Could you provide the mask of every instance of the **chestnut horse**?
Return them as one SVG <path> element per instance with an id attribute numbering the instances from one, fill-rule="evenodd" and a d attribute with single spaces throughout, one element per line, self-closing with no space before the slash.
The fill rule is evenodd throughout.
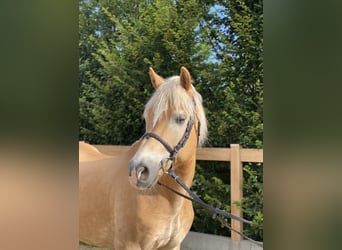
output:
<path id="1" fill-rule="evenodd" d="M 80 206 L 79 211 L 79 230 L 80 240 L 88 244 L 117 249 L 141 250 L 160 249 L 180 249 L 181 243 L 189 231 L 193 221 L 194 215 L 192 203 L 167 189 L 158 182 L 168 186 L 181 193 L 186 193 L 166 172 L 172 163 L 173 169 L 189 188 L 191 186 L 195 171 L 196 155 L 196 147 L 205 141 L 207 133 L 207 124 L 203 109 L 201 96 L 193 87 L 190 74 L 186 68 L 182 66 L 180 76 L 175 76 L 165 79 L 158 75 L 150 68 L 150 77 L 155 90 L 154 94 L 145 106 L 144 115 L 146 126 L 146 132 L 126 153 L 116 157 L 109 157 L 99 152 L 89 144 L 80 146 L 79 193 Z M 87 157 L 88 151 L 91 155 Z"/>

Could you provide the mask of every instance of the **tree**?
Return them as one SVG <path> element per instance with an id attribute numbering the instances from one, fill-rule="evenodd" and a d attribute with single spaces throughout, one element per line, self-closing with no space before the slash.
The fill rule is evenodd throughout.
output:
<path id="1" fill-rule="evenodd" d="M 210 45 L 212 53 L 211 63 L 208 71 L 202 71 L 200 81 L 204 104 L 207 109 L 207 114 L 210 140 L 208 146 L 225 147 L 232 143 L 237 143 L 244 147 L 257 148 L 262 148 L 263 136 L 263 45 L 262 33 L 263 27 L 262 1 L 225 1 L 219 0 L 217 1 L 203 1 L 212 6 L 201 23 L 202 37 Z M 262 221 L 262 211 L 263 197 L 262 193 L 263 173 L 263 168 L 256 164 L 247 164 L 244 169 L 245 184 L 244 189 L 244 201 L 241 205 L 247 219 L 254 220 L 259 223 Z M 209 163 L 208 166 L 215 165 L 215 170 L 210 172 L 211 167 L 206 167 L 207 171 L 197 171 L 197 179 L 210 179 L 223 174 L 227 177 L 224 182 L 217 187 L 216 193 L 220 193 L 224 185 L 229 191 L 229 176 L 225 167 L 217 163 Z M 215 206 L 215 197 L 209 194 L 206 188 L 202 187 L 203 183 L 195 182 L 194 187 L 204 199 Z M 245 225 L 247 235 L 257 240 L 262 240 L 262 229 Z M 220 234 L 223 232 L 211 225 L 207 231 Z M 228 196 L 224 195 L 218 199 L 223 200 Z M 202 220 L 209 220 L 203 219 L 206 215 L 202 214 Z M 211 190 L 216 187 L 209 186 Z"/>
<path id="2" fill-rule="evenodd" d="M 195 0 L 183 1 L 160 0 L 151 2 L 129 1 L 118 1 L 104 2 L 100 1 L 93 5 L 88 1 L 84 2 L 86 13 L 81 15 L 81 35 L 86 34 L 80 43 L 82 53 L 87 53 L 87 59 L 81 61 L 81 82 L 84 78 L 84 83 L 81 84 L 80 110 L 80 138 L 94 143 L 111 144 L 130 144 L 142 134 L 144 129 L 140 118 L 144 106 L 152 92 L 149 82 L 148 73 L 148 67 L 153 66 L 155 70 L 167 76 L 176 74 L 182 65 L 198 65 L 203 59 L 203 55 L 197 45 L 195 37 L 200 13 L 198 4 Z M 96 17 L 97 22 L 96 26 L 91 22 L 86 23 L 83 19 Z M 92 45 L 88 44 L 90 39 Z"/>
<path id="3" fill-rule="evenodd" d="M 210 143 L 213 146 L 227 146 L 231 143 L 238 143 L 245 147 L 262 147 L 263 121 L 263 57 L 262 22 L 263 18 L 261 1 L 223 1 L 219 0 L 214 6 L 203 27 L 204 33 L 211 44 L 216 64 L 212 74 L 206 74 L 206 82 L 203 86 L 204 97 L 207 102 L 209 122 L 216 129 L 211 131 L 211 136 L 216 139 Z"/>

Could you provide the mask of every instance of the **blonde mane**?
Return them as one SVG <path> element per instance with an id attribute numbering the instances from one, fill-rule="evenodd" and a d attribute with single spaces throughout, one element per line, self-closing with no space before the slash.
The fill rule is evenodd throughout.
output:
<path id="1" fill-rule="evenodd" d="M 145 110 L 143 115 L 146 120 L 148 116 L 147 114 L 149 110 L 153 110 L 153 126 L 154 126 L 163 113 L 167 111 L 171 107 L 176 110 L 180 110 L 188 116 L 192 116 L 195 114 L 197 118 L 201 124 L 200 129 L 199 146 L 203 145 L 207 137 L 207 123 L 204 111 L 202 104 L 202 98 L 201 96 L 192 85 L 193 96 L 196 106 L 194 104 L 192 99 L 181 85 L 179 76 L 172 76 L 174 77 L 167 78 L 163 84 L 155 91 L 151 98 L 145 106 Z"/>

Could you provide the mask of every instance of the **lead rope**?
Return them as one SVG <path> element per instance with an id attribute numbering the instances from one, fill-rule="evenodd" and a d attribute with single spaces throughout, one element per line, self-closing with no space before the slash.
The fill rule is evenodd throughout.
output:
<path id="1" fill-rule="evenodd" d="M 196 203 L 206 210 L 209 214 L 211 214 L 213 219 L 216 219 L 220 221 L 222 225 L 226 227 L 230 230 L 238 234 L 242 237 L 251 242 L 259 246 L 263 247 L 263 243 L 261 242 L 256 241 L 250 238 L 244 234 L 232 228 L 228 225 L 226 220 L 221 219 L 216 215 L 220 215 L 248 224 L 253 224 L 253 222 L 232 214 L 220 209 L 217 207 L 215 208 L 209 205 L 202 200 L 193 192 L 188 188 L 180 178 L 180 177 L 176 175 L 171 164 L 171 168 L 167 171 L 164 171 L 168 174 L 188 193 L 191 197 L 189 197 L 181 193 L 162 183 L 158 181 L 158 184 L 177 194 L 184 198 Z"/>

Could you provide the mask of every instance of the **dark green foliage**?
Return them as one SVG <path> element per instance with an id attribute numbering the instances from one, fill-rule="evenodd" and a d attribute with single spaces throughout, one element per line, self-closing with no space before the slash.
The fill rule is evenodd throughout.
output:
<path id="1" fill-rule="evenodd" d="M 148 74 L 148 67 L 153 66 L 156 71 L 165 76 L 177 74 L 182 65 L 187 65 L 191 71 L 191 65 L 197 65 L 193 58 L 199 61 L 203 61 L 202 51 L 197 52 L 197 43 L 194 39 L 194 31 L 198 23 L 200 13 L 197 1 L 154 1 L 150 3 L 129 1 L 122 2 L 118 1 L 101 1 L 95 2 L 87 1 L 81 2 L 80 10 L 88 10 L 80 14 L 80 34 L 81 38 L 80 45 L 81 52 L 80 71 L 80 139 L 99 144 L 131 144 L 143 133 L 144 127 L 141 118 L 144 106 L 152 92 Z M 89 21 L 93 15 L 96 19 L 96 25 Z"/>
<path id="2" fill-rule="evenodd" d="M 227 147 L 232 143 L 239 143 L 242 147 L 263 148 L 263 78 L 262 1 L 257 1 L 185 0 L 173 1 L 169 0 L 135 1 L 80 0 L 79 14 L 80 36 L 79 49 L 80 47 L 79 79 L 80 95 L 79 99 L 80 111 L 79 125 L 80 139 L 95 144 L 130 144 L 139 139 L 144 131 L 144 122 L 141 116 L 145 105 L 153 91 L 148 74 L 148 69 L 151 65 L 161 76 L 168 76 L 178 74 L 181 66 L 186 66 L 191 73 L 197 90 L 202 94 L 209 127 L 209 139 L 206 146 L 213 147 Z M 229 163 L 199 162 L 193 188 L 206 201 L 214 205 L 221 203 L 223 208 L 229 211 L 230 206 Z M 262 220 L 262 166 L 251 165 L 245 168 L 245 198 L 242 206 L 245 216 L 251 220 Z M 229 235 L 229 230 L 220 227 L 220 223 L 213 221 L 202 209 L 197 209 L 193 229 L 198 231 Z M 251 238 L 262 240 L 262 230 L 246 226 L 246 232 Z"/>
<path id="3" fill-rule="evenodd" d="M 263 104 L 263 64 L 262 55 L 263 51 L 262 30 L 262 1 L 218 1 L 217 5 L 211 15 L 207 16 L 206 22 L 210 24 L 203 28 L 212 46 L 212 50 L 217 62 L 212 70 L 206 72 L 210 74 L 203 74 L 205 78 L 202 86 L 204 99 L 211 100 L 205 103 L 208 110 L 208 117 L 209 125 L 217 129 L 210 129 L 210 138 L 216 138 L 208 143 L 212 146 L 227 146 L 232 143 L 238 143 L 244 147 L 262 147 L 263 116 L 262 110 Z"/>
<path id="4" fill-rule="evenodd" d="M 248 235 L 253 236 L 253 239 L 257 240 L 262 241 L 263 237 L 263 227 L 258 226 L 263 224 L 263 219 L 263 171 L 262 164 L 251 164 L 244 166 L 244 186 L 243 184 L 244 197 L 242 203 L 242 207 L 245 218 L 256 223 L 254 224 L 245 226 L 245 233 Z"/>

